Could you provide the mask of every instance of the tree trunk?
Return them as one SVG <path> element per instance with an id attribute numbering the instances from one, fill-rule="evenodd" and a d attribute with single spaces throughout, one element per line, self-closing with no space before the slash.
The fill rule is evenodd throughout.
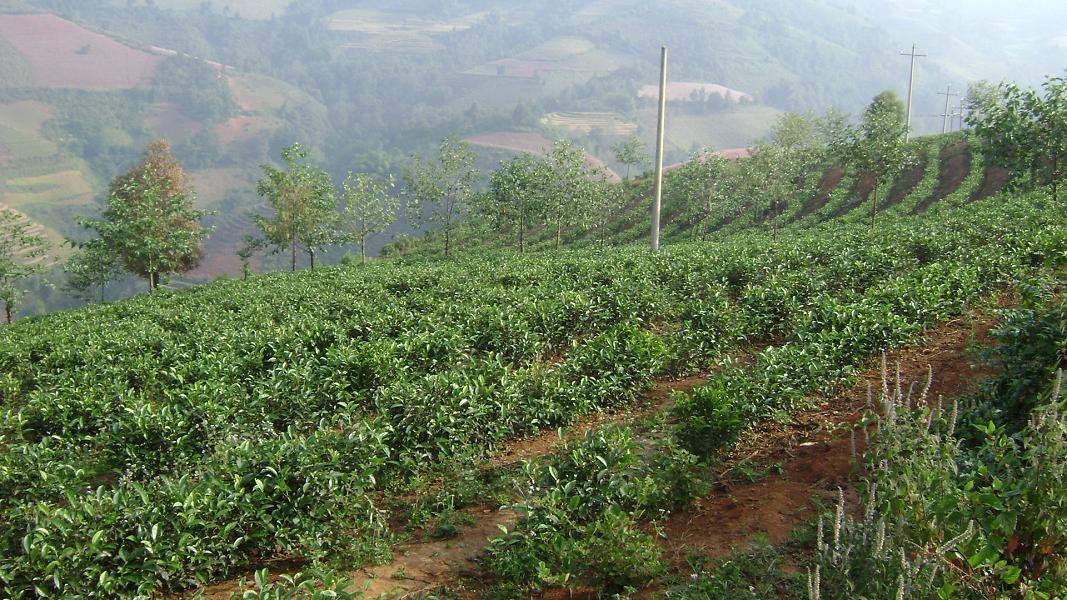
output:
<path id="1" fill-rule="evenodd" d="M 13 321 L 12 307 L 11 302 L 5 301 L 5 306 L 6 322 L 10 325 Z"/>
<path id="2" fill-rule="evenodd" d="M 518 238 L 519 244 L 520 254 L 523 254 L 525 249 L 524 244 L 524 212 L 520 206 L 518 226 Z"/>
<path id="3" fill-rule="evenodd" d="M 1053 157 L 1052 160 L 1052 170 L 1051 168 L 1052 182 L 1053 202 L 1058 204 L 1058 191 L 1060 174 L 1059 171 L 1059 161 L 1058 157 Z"/>
<path id="4" fill-rule="evenodd" d="M 314 272 L 315 266 L 315 251 L 309 247 L 307 251 L 308 251 L 310 263 L 310 270 Z"/>
<path id="5" fill-rule="evenodd" d="M 876 213 L 878 197 L 878 187 L 877 182 L 871 192 L 871 212 L 870 216 L 871 218 L 870 227 L 873 232 L 874 226 L 875 228 Z"/>
<path id="6" fill-rule="evenodd" d="M 295 241 L 291 245 L 291 272 L 295 272 L 296 268 L 296 246 Z"/>
<path id="7" fill-rule="evenodd" d="M 450 241 L 451 226 L 454 208 L 454 200 L 450 200 L 447 207 L 445 230 L 445 256 L 447 259 L 450 255 Z"/>
<path id="8" fill-rule="evenodd" d="M 362 234 L 360 238 L 361 256 L 361 265 L 366 265 L 366 240 L 365 242 L 366 236 Z"/>

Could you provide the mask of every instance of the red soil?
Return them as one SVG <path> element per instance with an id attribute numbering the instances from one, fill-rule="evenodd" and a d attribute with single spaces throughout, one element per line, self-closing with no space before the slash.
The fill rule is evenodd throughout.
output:
<path id="1" fill-rule="evenodd" d="M 154 79 L 157 67 L 165 58 L 130 48 L 104 35 L 90 31 L 76 24 L 53 15 L 0 15 L 0 34 L 25 56 L 32 68 L 34 85 L 41 87 L 104 90 L 128 88 L 150 83 Z"/>
<path id="2" fill-rule="evenodd" d="M 553 142 L 539 133 L 525 132 L 490 132 L 469 137 L 464 140 L 473 145 L 518 152 L 525 152 L 540 156 L 547 154 L 552 148 Z M 596 157 L 586 153 L 586 165 L 602 170 L 610 181 L 616 183 L 621 181 L 621 177 L 607 166 L 603 161 Z"/>
<path id="3" fill-rule="evenodd" d="M 985 171 L 982 183 L 977 191 L 972 195 L 971 200 L 974 201 L 990 197 L 1001 192 L 1006 185 L 1008 180 L 1009 174 L 1008 170 L 1001 167 L 992 166 L 988 166 Z"/>
<path id="4" fill-rule="evenodd" d="M 851 388 L 827 398 L 817 409 L 797 416 L 789 426 L 767 426 L 751 434 L 738 446 L 755 452 L 735 458 L 725 473 L 720 487 L 688 508 L 671 516 L 665 524 L 666 537 L 660 541 L 666 559 L 684 576 L 689 554 L 698 553 L 712 559 L 725 557 L 735 550 L 742 549 L 755 537 L 763 537 L 772 545 L 788 540 L 793 530 L 810 517 L 812 496 L 820 496 L 831 502 L 839 487 L 852 497 L 852 451 L 850 431 L 865 410 L 868 386 L 881 389 L 882 377 L 879 361 L 873 361 L 869 369 L 862 373 Z M 957 397 L 974 390 L 980 381 L 995 374 L 993 370 L 976 362 L 970 351 L 971 346 L 991 344 L 988 333 L 994 322 L 987 316 L 971 315 L 958 318 L 938 326 L 927 334 L 928 344 L 889 353 L 887 360 L 893 379 L 899 364 L 902 381 L 925 383 L 928 369 L 932 367 L 934 376 L 930 397 Z M 731 481 L 727 477 L 742 461 L 778 473 L 755 481 Z M 862 438 L 858 443 L 858 453 L 863 451 Z"/>
<path id="5" fill-rule="evenodd" d="M 836 166 L 825 172 L 815 195 L 806 202 L 796 219 L 800 219 L 816 212 L 824 206 L 829 200 L 831 194 L 840 182 L 844 176 L 845 170 L 844 166 Z"/>
<path id="6" fill-rule="evenodd" d="M 216 126 L 216 132 L 219 138 L 225 143 L 229 143 L 249 140 L 270 130 L 273 128 L 272 122 L 268 119 L 262 117 L 252 116 L 238 116 Z"/>
<path id="7" fill-rule="evenodd" d="M 971 159 L 966 140 L 961 140 L 956 143 L 942 147 L 940 154 L 940 170 L 938 186 L 930 196 L 919 203 L 912 212 L 915 214 L 923 213 L 936 202 L 944 198 L 959 188 L 969 172 Z"/>
<path id="8" fill-rule="evenodd" d="M 200 123 L 184 115 L 179 107 L 171 102 L 164 102 L 151 106 L 145 118 L 145 126 L 155 134 L 171 141 L 182 141 L 199 132 L 202 127 Z"/>

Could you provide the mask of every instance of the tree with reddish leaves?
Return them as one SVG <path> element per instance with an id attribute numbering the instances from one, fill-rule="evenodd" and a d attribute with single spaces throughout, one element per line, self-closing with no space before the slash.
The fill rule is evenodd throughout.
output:
<path id="1" fill-rule="evenodd" d="M 163 277 L 175 273 L 184 273 L 196 268 L 202 257 L 201 242 L 207 233 L 199 223 L 206 212 L 194 209 L 195 194 L 181 165 L 171 154 L 169 145 L 162 139 L 148 145 L 143 159 L 111 183 L 101 218 L 81 220 L 82 225 L 97 232 L 103 246 L 128 272 L 147 279 L 150 292 L 158 289 Z"/>

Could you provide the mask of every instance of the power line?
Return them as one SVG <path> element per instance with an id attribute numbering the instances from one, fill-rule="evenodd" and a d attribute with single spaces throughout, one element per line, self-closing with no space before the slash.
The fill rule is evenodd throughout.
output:
<path id="1" fill-rule="evenodd" d="M 945 96 L 945 106 L 944 111 L 941 116 L 943 117 L 943 122 L 942 135 L 946 134 L 948 132 L 949 120 L 950 117 L 955 117 L 955 114 L 949 112 L 950 108 L 950 98 L 960 96 L 956 93 L 953 93 L 951 84 L 948 84 L 945 92 L 940 92 L 937 94 Z"/>

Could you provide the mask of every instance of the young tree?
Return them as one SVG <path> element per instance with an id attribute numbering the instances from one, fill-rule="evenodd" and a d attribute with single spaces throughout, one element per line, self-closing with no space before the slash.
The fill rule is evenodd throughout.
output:
<path id="1" fill-rule="evenodd" d="M 555 230 L 555 250 L 561 249 L 562 231 L 565 226 L 591 226 L 597 222 L 597 212 L 604 197 L 601 188 L 604 182 L 603 174 L 587 166 L 584 151 L 568 141 L 557 141 L 545 161 L 548 170 L 549 184 L 545 189 L 544 202 L 542 206 L 542 217 L 545 223 Z"/>
<path id="2" fill-rule="evenodd" d="M 0 209 L 0 300 L 4 305 L 4 311 L 7 323 L 12 323 L 15 306 L 21 301 L 24 292 L 16 286 L 19 281 L 36 273 L 41 270 L 41 263 L 37 259 L 46 254 L 49 249 L 49 244 L 43 236 L 32 232 L 31 223 L 21 214 L 5 207 Z"/>
<path id="3" fill-rule="evenodd" d="M 71 242 L 69 243 L 80 251 L 70 257 L 62 267 L 67 278 L 63 288 L 76 296 L 87 301 L 97 298 L 99 302 L 104 302 L 104 290 L 108 284 L 119 279 L 122 273 L 122 266 L 108 249 L 100 238 L 81 243 Z"/>
<path id="4" fill-rule="evenodd" d="M 525 233 L 541 209 L 541 200 L 550 183 L 550 173 L 545 162 L 529 154 L 525 154 L 501 163 L 500 168 L 493 173 L 490 179 L 488 199 L 493 217 L 504 227 L 515 230 L 520 253 L 525 253 Z"/>
<path id="5" fill-rule="evenodd" d="M 351 239 L 359 243 L 361 251 L 361 265 L 366 263 L 366 249 L 368 240 L 373 236 L 383 232 L 391 226 L 397 219 L 399 207 L 399 198 L 390 191 L 396 186 L 392 176 L 384 182 L 366 174 L 356 174 L 349 172 L 342 185 L 342 209 L 341 216 L 342 226 Z"/>
<path id="6" fill-rule="evenodd" d="M 638 136 L 632 135 L 617 143 L 613 148 L 616 160 L 620 163 L 626 166 L 626 170 L 625 179 L 629 179 L 631 167 L 636 166 L 641 166 L 647 163 L 646 150 L 645 145 Z"/>
<path id="7" fill-rule="evenodd" d="M 260 165 L 265 176 L 257 182 L 257 192 L 269 202 L 275 213 L 270 219 L 257 215 L 254 220 L 264 235 L 265 241 L 273 246 L 275 252 L 290 251 L 291 272 L 296 270 L 297 247 L 302 245 L 309 257 L 311 269 L 315 269 L 315 255 L 326 247 L 340 241 L 337 226 L 337 202 L 330 176 L 327 172 L 308 163 L 308 152 L 297 143 L 281 149 L 281 157 L 285 165 L 284 171 L 271 165 Z"/>
<path id="8" fill-rule="evenodd" d="M 245 235 L 241 245 L 235 253 L 241 262 L 242 279 L 247 280 L 251 273 L 251 259 L 265 247 L 265 241 L 250 235 Z"/>
<path id="9" fill-rule="evenodd" d="M 859 172 L 867 174 L 875 183 L 870 195 L 871 209 L 871 226 L 874 226 L 879 198 L 878 190 L 894 180 L 915 161 L 915 154 L 905 140 L 906 126 L 904 104 L 894 92 L 887 91 L 877 95 L 862 115 L 859 127 L 853 131 L 850 144 L 846 148 L 845 161 L 854 165 Z"/>
<path id="10" fill-rule="evenodd" d="M 427 161 L 416 156 L 405 178 L 407 190 L 409 219 L 413 224 L 421 224 L 427 219 L 442 226 L 445 239 L 445 257 L 451 254 L 451 236 L 456 218 L 468 209 L 474 196 L 473 189 L 479 174 L 474 167 L 476 155 L 468 143 L 447 136 L 440 144 L 438 155 L 434 161 Z"/>
<path id="11" fill-rule="evenodd" d="M 1054 201 L 1058 201 L 1059 185 L 1064 176 L 1064 166 L 1067 162 L 1067 78 L 1047 78 L 1043 85 L 1044 95 L 1033 89 L 1023 89 L 1014 84 L 1004 84 L 993 90 L 987 86 L 975 89 L 970 97 L 968 121 L 986 144 L 988 154 L 993 162 L 1007 169 L 1017 178 L 1029 174 L 1030 188 L 1035 187 L 1041 180 L 1051 184 Z"/>
<path id="12" fill-rule="evenodd" d="M 207 233 L 199 223 L 206 212 L 194 209 L 195 195 L 180 164 L 170 153 L 170 146 L 160 139 L 148 145 L 143 160 L 112 181 L 101 219 L 82 219 L 82 225 L 97 232 L 102 246 L 129 272 L 147 279 L 150 292 L 158 289 L 162 277 L 168 274 L 188 272 L 197 266 L 202 256 L 200 245 Z"/>

